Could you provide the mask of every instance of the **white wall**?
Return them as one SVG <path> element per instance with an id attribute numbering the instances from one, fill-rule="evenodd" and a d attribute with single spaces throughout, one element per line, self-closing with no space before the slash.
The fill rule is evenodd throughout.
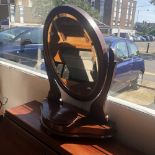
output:
<path id="1" fill-rule="evenodd" d="M 13 69 L 12 67 L 6 66 L 0 64 L 0 97 L 4 97 L 3 96 L 8 98 L 8 103 L 6 104 L 6 108 L 14 107 L 15 106 L 26 103 L 30 101 L 35 100 L 41 101 L 47 96 L 49 87 L 48 80 L 44 78 L 39 77 L 31 74 L 31 75 L 22 71 L 17 69 Z"/>
<path id="2" fill-rule="evenodd" d="M 142 152 L 148 155 L 155 155 L 155 113 L 153 110 L 151 115 L 148 109 L 146 109 L 148 112 L 145 111 L 145 107 L 140 107 L 138 111 L 137 109 L 138 105 L 136 105 L 128 103 L 129 106 L 118 103 L 118 101 L 113 102 L 109 101 L 106 105 L 106 113 L 109 114 L 109 119 L 115 123 L 117 132 L 116 136 L 121 142 Z"/>

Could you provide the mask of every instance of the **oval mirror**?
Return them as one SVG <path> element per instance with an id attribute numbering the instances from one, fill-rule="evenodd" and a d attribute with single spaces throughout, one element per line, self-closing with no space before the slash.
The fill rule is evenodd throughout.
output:
<path id="1" fill-rule="evenodd" d="M 78 8 L 71 6 L 62 6 L 56 8 L 49 14 L 45 23 L 46 27 L 44 29 L 44 46 L 45 51 L 44 54 L 48 75 L 53 77 L 48 79 L 56 80 L 60 87 L 71 96 L 77 99 L 82 100 L 90 100 L 97 96 L 101 89 L 103 85 L 104 81 L 104 75 L 106 75 L 106 64 L 107 58 L 103 36 L 98 28 L 96 24 L 90 16 L 82 10 Z"/>

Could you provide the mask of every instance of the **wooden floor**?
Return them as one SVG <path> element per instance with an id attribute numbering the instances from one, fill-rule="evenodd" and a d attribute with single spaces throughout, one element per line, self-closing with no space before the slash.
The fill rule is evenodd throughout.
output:
<path id="1" fill-rule="evenodd" d="M 87 139 L 75 139 L 64 138 L 53 135 L 49 136 L 42 128 L 40 122 L 40 103 L 34 101 L 30 103 L 11 109 L 7 111 L 4 118 L 0 120 L 0 154 L 7 155 L 41 155 L 62 154 L 91 155 L 141 155 L 143 154 L 124 146 L 114 139 L 101 140 Z"/>

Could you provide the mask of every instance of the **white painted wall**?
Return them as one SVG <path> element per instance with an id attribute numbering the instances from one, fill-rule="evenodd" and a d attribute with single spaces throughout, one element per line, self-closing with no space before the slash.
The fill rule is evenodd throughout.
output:
<path id="1" fill-rule="evenodd" d="M 8 108 L 12 107 L 29 102 L 33 100 L 36 100 L 41 101 L 47 96 L 49 88 L 48 80 L 44 78 L 39 77 L 35 75 L 29 74 L 17 69 L 15 69 L 11 67 L 0 64 L 0 97 L 4 97 L 3 96 L 8 98 L 8 102 L 5 107 Z"/>
<path id="2" fill-rule="evenodd" d="M 140 107 L 139 105 L 135 105 L 131 103 L 120 104 L 119 100 L 114 102 L 110 101 L 106 104 L 105 112 L 109 115 L 109 119 L 115 123 L 117 132 L 116 136 L 120 141 L 128 146 L 136 149 L 146 154 L 147 155 L 155 155 L 155 111 L 144 107 Z"/>

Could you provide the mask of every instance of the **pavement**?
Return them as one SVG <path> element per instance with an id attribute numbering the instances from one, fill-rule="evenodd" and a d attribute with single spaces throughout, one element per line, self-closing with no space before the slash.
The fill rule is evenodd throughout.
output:
<path id="1" fill-rule="evenodd" d="M 132 102 L 132 103 L 141 105 L 149 107 L 153 105 L 154 105 L 154 109 L 155 107 L 155 82 L 150 81 L 146 81 L 145 78 L 142 84 L 138 90 L 134 90 L 130 88 L 126 89 L 126 90 L 121 92 L 121 93 L 116 94 L 115 97 L 126 100 L 127 101 Z"/>
<path id="2" fill-rule="evenodd" d="M 149 45 L 148 53 L 152 53 L 150 54 L 155 53 L 155 41 L 151 41 L 153 42 L 135 42 L 139 49 L 141 53 L 146 53 L 148 47 L 148 43 Z"/>

